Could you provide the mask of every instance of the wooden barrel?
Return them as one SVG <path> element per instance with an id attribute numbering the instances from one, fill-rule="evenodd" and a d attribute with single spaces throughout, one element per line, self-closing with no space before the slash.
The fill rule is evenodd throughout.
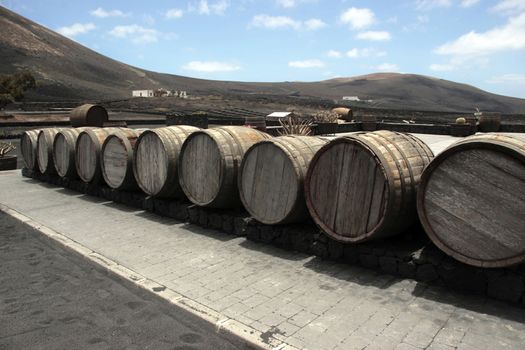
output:
<path id="1" fill-rule="evenodd" d="M 282 136 L 259 142 L 250 147 L 243 158 L 239 172 L 239 182 L 238 180 L 240 198 L 244 206 L 251 215 L 260 222 L 267 224 L 282 224 L 302 221 L 309 217 L 304 197 L 304 179 L 309 164 L 314 155 L 327 141 L 318 137 L 306 136 Z"/>
<path id="2" fill-rule="evenodd" d="M 222 208 L 232 208 L 240 205 L 237 183 L 238 170 L 243 156 L 250 146 L 257 142 L 272 137 L 267 134 L 248 127 L 238 126 L 224 126 L 211 129 L 194 132 L 187 138 L 182 147 L 179 162 L 180 173 L 179 178 L 180 184 L 187 197 L 194 203 L 198 205 Z"/>
<path id="3" fill-rule="evenodd" d="M 101 106 L 92 104 L 84 104 L 72 110 L 70 114 L 70 121 L 72 126 L 75 127 L 89 126 L 98 127 L 103 127 L 104 123 L 108 121 L 108 116 L 107 112 L 105 108 Z"/>
<path id="4" fill-rule="evenodd" d="M 502 267 L 525 262 L 525 138 L 519 139 L 503 135 L 492 134 L 471 136 L 451 146 L 437 156 L 425 170 L 422 176 L 417 201 L 418 214 L 425 231 L 434 243 L 447 254 L 467 264 L 484 267 Z"/>
<path id="5" fill-rule="evenodd" d="M 107 137 L 112 133 L 122 129 L 119 128 L 95 128 L 82 131 L 77 138 L 75 153 L 75 165 L 79 178 L 86 183 L 93 183 L 97 184 L 103 182 L 100 160 L 100 156 L 102 145 Z"/>
<path id="6" fill-rule="evenodd" d="M 342 117 L 340 118 L 346 121 L 352 121 L 353 117 L 353 113 L 351 109 L 350 108 L 342 107 L 337 107 L 330 110 L 335 113 L 336 113 Z"/>
<path id="7" fill-rule="evenodd" d="M 53 158 L 53 143 L 55 135 L 62 129 L 52 128 L 41 129 L 38 135 L 37 142 L 37 160 L 39 169 L 41 173 L 46 174 L 56 174 L 56 171 Z"/>
<path id="8" fill-rule="evenodd" d="M 90 129 L 89 127 L 84 127 L 82 128 L 74 128 L 62 129 L 55 135 L 53 143 L 53 159 L 56 172 L 60 177 L 65 177 L 74 178 L 78 177 L 77 174 L 75 164 L 75 155 L 76 143 L 78 136 L 82 131 Z"/>
<path id="9" fill-rule="evenodd" d="M 358 242 L 398 234 L 411 225 L 416 217 L 416 191 L 423 169 L 433 157 L 432 151 L 419 139 L 411 135 L 389 131 L 377 131 L 368 133 L 357 133 L 332 140 L 318 151 L 310 164 L 305 181 L 305 192 L 308 209 L 315 222 L 329 235 L 335 239 L 344 242 Z"/>
<path id="10" fill-rule="evenodd" d="M 34 130 L 29 130 L 24 132 L 21 137 L 20 143 L 21 151 L 24 163 L 26 168 L 33 170 L 38 170 L 38 163 L 36 159 L 37 155 L 37 143 L 38 135 L 40 131 L 38 128 Z"/>
<path id="11" fill-rule="evenodd" d="M 133 171 L 133 151 L 137 140 L 139 136 L 146 129 L 122 129 L 113 133 L 106 138 L 102 146 L 101 153 L 101 157 L 102 175 L 107 185 L 112 188 L 120 190 L 132 190 L 138 188 Z"/>
<path id="12" fill-rule="evenodd" d="M 255 129 L 261 131 L 265 132 L 266 130 L 266 120 L 264 116 L 253 116 L 249 117 L 245 117 L 245 123 L 244 125 Z"/>
<path id="13" fill-rule="evenodd" d="M 185 198 L 184 194 L 180 186 L 179 181 L 178 161 L 181 148 L 183 143 L 191 133 L 200 130 L 199 128 L 185 125 L 178 125 L 148 130 L 142 133 L 136 142 L 134 155 L 133 170 L 138 186 L 147 194 L 152 196 L 164 198 Z"/>

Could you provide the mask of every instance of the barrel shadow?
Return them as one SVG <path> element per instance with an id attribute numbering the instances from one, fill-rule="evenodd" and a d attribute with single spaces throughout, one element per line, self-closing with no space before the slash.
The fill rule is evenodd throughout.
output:
<path id="1" fill-rule="evenodd" d="M 255 242 L 248 240 L 244 240 L 238 245 L 244 248 L 259 252 L 276 257 L 282 259 L 293 261 L 300 261 L 312 256 L 312 255 L 290 250 L 277 247 L 264 243 Z"/>

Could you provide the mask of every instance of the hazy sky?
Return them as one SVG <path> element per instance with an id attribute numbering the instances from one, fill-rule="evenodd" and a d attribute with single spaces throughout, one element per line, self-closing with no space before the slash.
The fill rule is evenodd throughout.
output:
<path id="1" fill-rule="evenodd" d="M 0 4 L 103 54 L 132 65 L 155 71 L 210 79 L 252 81 L 305 81 L 322 80 L 340 76 L 353 76 L 381 71 L 423 74 L 473 85 L 492 92 L 525 98 L 525 0 L 379 0 L 375 1 L 269 0 L 110 1 L 32 0 L 0 0 Z"/>

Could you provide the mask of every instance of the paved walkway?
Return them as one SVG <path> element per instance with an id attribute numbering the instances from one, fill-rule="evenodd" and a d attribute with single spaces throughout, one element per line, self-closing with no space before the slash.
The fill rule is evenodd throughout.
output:
<path id="1" fill-rule="evenodd" d="M 525 342 L 525 310 L 517 307 L 477 297 L 459 295 L 409 280 L 404 280 L 355 267 L 324 261 L 314 257 L 282 250 L 211 230 L 207 230 L 115 204 L 22 177 L 18 171 L 0 173 L 0 203 L 21 213 L 96 252 L 204 306 L 216 311 L 223 319 L 236 321 L 266 343 L 276 346 L 283 343 L 298 348 L 321 349 L 523 349 Z"/>

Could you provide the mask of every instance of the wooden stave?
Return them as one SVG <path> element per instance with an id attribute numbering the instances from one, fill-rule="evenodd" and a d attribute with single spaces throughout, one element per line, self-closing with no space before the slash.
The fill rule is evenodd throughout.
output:
<path id="1" fill-rule="evenodd" d="M 181 188 L 178 180 L 179 176 L 178 159 L 180 155 L 182 144 L 191 133 L 201 130 L 200 128 L 187 125 L 175 125 L 166 127 L 147 130 L 142 133 L 137 140 L 134 147 L 133 158 L 133 173 L 136 180 L 137 184 L 142 191 L 147 194 L 159 198 L 169 198 L 184 199 L 185 195 Z M 161 189 L 155 193 L 150 192 L 146 186 L 140 180 L 141 177 L 137 168 L 137 150 L 140 145 L 143 138 L 148 134 L 152 134 L 156 135 L 162 144 L 168 158 L 167 171 L 167 179 Z M 167 147 L 169 146 L 176 146 L 174 147 Z"/>
<path id="2" fill-rule="evenodd" d="M 79 135 L 82 131 L 90 129 L 90 127 L 81 127 L 79 128 L 75 128 L 61 129 L 55 136 L 53 140 L 53 160 L 56 172 L 60 177 L 77 178 L 78 177 L 75 165 L 75 151 L 76 141 Z M 67 169 L 64 173 L 57 164 L 57 141 L 61 134 L 64 138 L 68 147 L 68 160 L 69 158 Z"/>
<path id="3" fill-rule="evenodd" d="M 54 138 L 58 132 L 62 130 L 57 128 L 48 128 L 40 130 L 38 135 L 37 142 L 37 159 L 38 167 L 39 171 L 43 174 L 56 174 L 56 170 L 54 165 L 53 154 L 53 144 Z M 45 142 L 45 151 L 41 151 L 41 141 Z M 46 154 L 47 158 L 46 160 L 42 160 L 41 153 Z"/>
<path id="4" fill-rule="evenodd" d="M 191 134 L 185 141 L 182 146 L 178 163 L 179 169 L 183 168 L 184 154 L 185 150 L 192 139 L 199 135 L 204 134 L 211 138 L 216 145 L 220 155 L 220 174 L 219 189 L 213 199 L 207 202 L 200 202 L 194 197 L 184 181 L 183 175 L 179 176 L 179 183 L 187 198 L 195 204 L 201 206 L 205 206 L 217 208 L 232 208 L 240 206 L 242 204 L 239 196 L 237 184 L 238 169 L 244 155 L 248 149 L 255 143 L 262 140 L 271 138 L 271 136 L 263 132 L 242 126 L 223 126 L 210 129 L 197 131 Z M 238 131 L 245 133 L 245 137 L 239 137 Z"/>
<path id="5" fill-rule="evenodd" d="M 107 136 L 102 145 L 101 150 L 101 169 L 103 178 L 106 184 L 113 189 L 122 190 L 133 190 L 138 189 L 138 187 L 133 170 L 134 148 L 137 140 L 141 133 L 145 131 L 145 129 L 122 129 L 117 131 L 116 131 Z M 113 185 L 107 176 L 104 159 L 106 147 L 112 138 L 117 138 L 124 148 L 127 155 L 126 162 L 126 168 L 125 175 L 119 185 Z"/>
<path id="6" fill-rule="evenodd" d="M 105 139 L 113 132 L 120 130 L 122 128 L 92 128 L 83 131 L 78 135 L 75 147 L 75 165 L 78 177 L 85 183 L 99 184 L 103 183 L 103 180 L 100 162 L 101 147 Z M 94 145 L 95 153 L 95 164 L 94 173 L 91 178 L 87 178 L 80 168 L 79 155 L 79 144 L 83 135 L 88 135 L 90 142 Z"/>
<path id="7" fill-rule="evenodd" d="M 327 234 L 336 240 L 345 243 L 356 243 L 378 238 L 389 237 L 400 233 L 410 226 L 416 218 L 416 197 L 418 177 L 411 175 L 414 171 L 407 169 L 411 180 L 409 193 L 405 195 L 407 186 L 399 186 L 400 182 L 406 183 L 405 177 L 399 177 L 404 174 L 397 165 L 397 176 L 392 168 L 384 165 L 390 163 L 381 150 L 384 144 L 378 148 L 377 142 L 370 142 L 370 136 L 375 137 L 382 135 L 395 135 L 401 138 L 417 152 L 423 164 L 419 166 L 420 171 L 416 168 L 414 172 L 420 174 L 433 157 L 433 153 L 427 145 L 416 137 L 408 134 L 383 130 L 373 132 L 360 132 L 350 135 L 334 139 L 319 150 L 311 161 L 305 180 L 305 196 L 308 209 L 316 224 Z M 335 145 L 345 142 L 355 142 L 374 158 L 386 181 L 386 204 L 381 215 L 381 220 L 375 225 L 374 229 L 356 237 L 345 236 L 336 232 L 320 219 L 313 204 L 310 183 L 315 165 L 322 154 Z M 394 161 L 398 166 L 402 159 L 397 156 Z M 402 153 L 400 147 L 394 146 L 396 153 Z M 390 160 L 395 156 L 388 152 Z M 383 137 L 384 140 L 390 141 L 389 137 Z M 410 161 L 411 170 L 413 161 Z"/>
<path id="8" fill-rule="evenodd" d="M 448 246 L 435 231 L 428 220 L 428 215 L 425 206 L 425 190 L 432 174 L 439 166 L 444 161 L 449 157 L 461 151 L 473 149 L 481 149 L 496 150 L 503 153 L 518 158 L 525 166 L 525 137 L 516 135 L 510 137 L 503 134 L 486 134 L 484 135 L 476 135 L 468 137 L 451 145 L 435 157 L 431 163 L 426 167 L 422 175 L 417 197 L 417 210 L 419 219 L 426 234 L 435 245 L 446 254 L 461 262 L 472 266 L 486 268 L 499 268 L 513 266 L 525 262 L 525 247 L 521 253 L 514 256 L 502 259 L 496 259 L 489 261 L 476 259 L 466 255 Z"/>
<path id="9" fill-rule="evenodd" d="M 245 209 L 258 221 L 269 225 L 294 223 L 303 221 L 307 219 L 309 215 L 304 196 L 304 182 L 309 164 L 314 155 L 323 145 L 327 143 L 327 140 L 319 137 L 288 135 L 260 141 L 251 146 L 244 155 L 239 169 L 238 184 L 240 199 Z M 299 186 L 295 200 L 293 205 L 286 215 L 279 219 L 271 220 L 261 217 L 252 207 L 245 197 L 244 192 L 244 187 L 242 183 L 244 169 L 249 155 L 262 145 L 266 145 L 269 144 L 285 154 L 287 159 L 291 162 Z M 317 144 L 309 143 L 314 140 L 318 143 Z M 305 148 L 310 150 L 307 154 Z M 304 149 L 299 149 L 302 145 Z"/>
<path id="10" fill-rule="evenodd" d="M 73 127 L 82 127 L 86 126 L 97 127 L 103 127 L 104 122 L 108 121 L 108 116 L 107 112 L 105 108 L 99 105 L 91 104 L 84 104 L 72 110 L 70 114 L 70 122 Z"/>
<path id="11" fill-rule="evenodd" d="M 26 168 L 33 170 L 39 170 L 37 160 L 36 161 L 37 155 L 37 141 L 38 135 L 41 129 L 30 130 L 24 131 L 21 137 L 20 142 L 21 152 L 24 163 Z"/>

